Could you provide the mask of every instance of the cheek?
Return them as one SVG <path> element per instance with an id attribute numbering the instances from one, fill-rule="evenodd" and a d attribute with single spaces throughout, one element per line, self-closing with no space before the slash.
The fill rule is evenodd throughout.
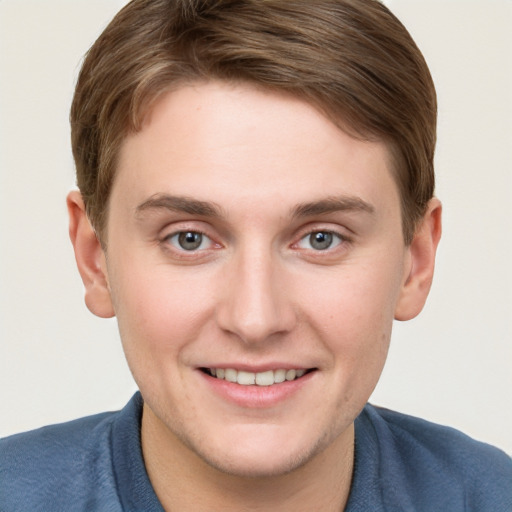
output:
<path id="1" fill-rule="evenodd" d="M 333 357 L 333 365 L 343 365 L 345 378 L 364 379 L 365 375 L 374 380 L 379 375 L 387 355 L 392 328 L 395 305 L 399 294 L 401 282 L 401 266 L 384 261 L 377 261 L 374 257 L 373 264 L 348 266 L 325 279 L 322 287 L 307 286 L 306 302 L 305 309 L 309 324 L 314 326 Z"/>
<path id="2" fill-rule="evenodd" d="M 111 286 L 115 311 L 124 348 L 128 359 L 153 359 L 157 365 L 161 363 L 165 354 L 175 354 L 190 341 L 196 338 L 206 320 L 209 303 L 206 289 L 195 282 L 195 278 L 187 279 L 170 271 L 168 267 L 161 265 L 148 272 L 147 266 L 132 264 L 126 261 L 116 267 L 117 271 Z"/>
<path id="3" fill-rule="evenodd" d="M 391 323 L 401 284 L 401 274 L 399 270 L 375 262 L 371 265 L 367 265 L 348 267 L 327 276 L 322 280 L 322 286 L 315 286 L 315 281 L 306 284 L 302 293 L 308 306 L 308 310 L 321 319 L 325 326 L 339 327 L 340 332 L 348 332 L 375 331 L 379 325 L 386 325 Z"/>

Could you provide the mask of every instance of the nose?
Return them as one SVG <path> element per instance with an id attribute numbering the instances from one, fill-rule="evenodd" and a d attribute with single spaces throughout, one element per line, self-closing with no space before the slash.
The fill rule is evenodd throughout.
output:
<path id="1" fill-rule="evenodd" d="M 266 340 L 275 339 L 275 335 L 282 335 L 291 331 L 296 323 L 296 315 L 285 285 L 285 277 L 282 268 L 270 252 L 258 251 L 247 251 L 246 253 L 234 257 L 226 270 L 225 285 L 220 293 L 221 299 L 218 304 L 217 311 L 217 320 L 219 327 L 223 330 L 234 334 L 246 344 L 258 344 Z"/>

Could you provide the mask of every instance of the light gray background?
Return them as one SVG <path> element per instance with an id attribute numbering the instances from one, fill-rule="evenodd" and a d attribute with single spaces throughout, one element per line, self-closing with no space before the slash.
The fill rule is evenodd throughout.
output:
<path id="1" fill-rule="evenodd" d="M 495 444 L 512 453 L 512 168 L 512 0 L 392 0 L 387 3 L 409 29 L 427 58 L 438 88 L 440 111 L 437 161 L 438 195 L 444 202 L 444 235 L 439 252 L 435 283 L 427 307 L 418 319 L 396 326 L 388 363 L 372 402 L 453 426 L 479 439 Z M 81 56 L 124 1 L 117 0 L 0 0 L 0 436 L 105 410 L 121 408 L 136 389 L 124 361 L 114 320 L 100 320 L 89 314 L 83 303 L 83 292 L 67 236 L 65 195 L 75 182 L 69 145 L 68 110 Z"/>

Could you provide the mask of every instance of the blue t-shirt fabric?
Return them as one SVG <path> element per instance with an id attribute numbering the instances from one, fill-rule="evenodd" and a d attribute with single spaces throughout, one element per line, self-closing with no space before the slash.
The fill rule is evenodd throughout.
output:
<path id="1" fill-rule="evenodd" d="M 475 441 L 455 430 L 368 404 L 357 418 L 355 424 L 355 462 L 350 495 L 344 512 L 399 512 L 406 511 L 429 512 L 512 512 L 512 459 L 497 448 Z M 140 429 L 143 399 L 137 392 L 127 405 L 119 412 L 105 413 L 8 437 L 0 441 L 0 512 L 29 511 L 33 512 L 106 511 L 144 512 L 163 511 L 145 470 L 140 440 Z"/>

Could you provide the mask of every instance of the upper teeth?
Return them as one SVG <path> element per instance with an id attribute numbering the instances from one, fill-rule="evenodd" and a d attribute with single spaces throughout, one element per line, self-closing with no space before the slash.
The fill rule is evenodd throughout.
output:
<path id="1" fill-rule="evenodd" d="M 299 369 L 291 369 L 287 370 L 283 369 L 265 371 L 256 373 L 233 369 L 231 368 L 226 369 L 220 368 L 210 368 L 209 371 L 211 375 L 224 380 L 242 385 L 248 385 L 269 386 L 277 383 L 281 383 L 286 380 L 291 381 L 304 375 L 307 370 Z"/>

